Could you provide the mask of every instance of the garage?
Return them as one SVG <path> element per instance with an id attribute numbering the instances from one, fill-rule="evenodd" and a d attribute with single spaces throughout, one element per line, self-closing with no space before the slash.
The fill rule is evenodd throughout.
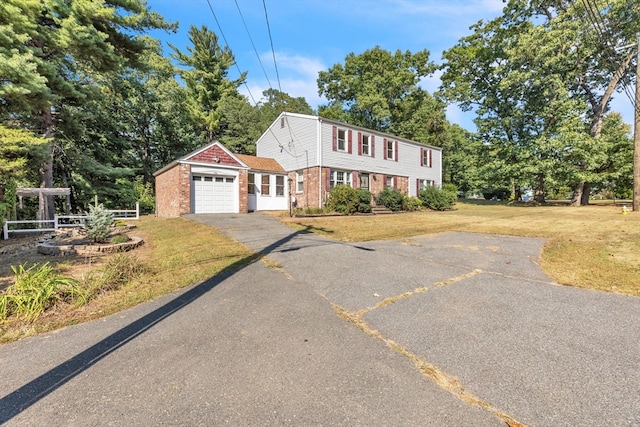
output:
<path id="1" fill-rule="evenodd" d="M 192 175 L 193 212 L 195 213 L 230 213 L 237 212 L 236 187 L 235 177 L 231 176 L 218 176 Z"/>

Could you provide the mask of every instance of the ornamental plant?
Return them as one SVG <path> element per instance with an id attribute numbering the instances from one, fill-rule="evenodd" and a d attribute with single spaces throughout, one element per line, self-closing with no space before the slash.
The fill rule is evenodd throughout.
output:
<path id="1" fill-rule="evenodd" d="M 97 205 L 90 205 L 85 222 L 85 229 L 87 237 L 89 238 L 91 242 L 99 243 L 103 243 L 107 241 L 111 233 L 111 226 L 114 222 L 114 218 L 113 214 L 106 210 L 102 204 Z"/>

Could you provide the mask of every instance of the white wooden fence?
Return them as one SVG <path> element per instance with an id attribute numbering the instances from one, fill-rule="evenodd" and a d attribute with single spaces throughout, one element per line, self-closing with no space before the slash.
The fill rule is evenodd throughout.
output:
<path id="1" fill-rule="evenodd" d="M 56 231 L 60 228 L 80 227 L 84 225 L 86 215 L 55 215 L 53 220 L 31 220 L 5 221 L 3 228 L 3 239 L 9 239 L 9 233 L 49 232 Z M 138 220 L 140 216 L 139 203 L 136 203 L 136 210 L 107 210 L 114 215 L 114 220 Z M 11 225 L 30 225 L 35 225 L 35 228 L 10 228 Z"/>

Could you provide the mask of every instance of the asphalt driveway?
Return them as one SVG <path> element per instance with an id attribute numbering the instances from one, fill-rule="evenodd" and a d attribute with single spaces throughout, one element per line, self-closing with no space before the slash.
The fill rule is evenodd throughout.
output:
<path id="1" fill-rule="evenodd" d="M 288 425 L 499 426 L 508 418 L 530 426 L 589 425 L 640 426 L 640 299 L 558 286 L 542 273 L 536 264 L 543 240 L 453 233 L 402 240 L 344 244 L 303 232 L 294 232 L 265 214 L 244 215 L 200 215 L 188 217 L 214 226 L 252 249 L 263 252 L 272 263 L 259 262 L 113 316 L 0 347 L 0 425 Z"/>

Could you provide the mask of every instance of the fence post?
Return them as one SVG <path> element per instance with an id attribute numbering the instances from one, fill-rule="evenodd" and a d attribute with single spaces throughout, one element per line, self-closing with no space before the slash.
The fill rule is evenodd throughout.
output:
<path id="1" fill-rule="evenodd" d="M 59 219 L 57 214 L 54 214 L 54 229 L 57 233 L 59 226 Z"/>
<path id="2" fill-rule="evenodd" d="M 9 222 L 5 221 L 3 227 L 3 239 L 6 240 L 8 239 L 8 223 Z"/>
<path id="3" fill-rule="evenodd" d="M 136 202 L 136 215 L 135 219 L 138 220 L 139 220 L 140 215 L 140 211 L 139 202 Z"/>

